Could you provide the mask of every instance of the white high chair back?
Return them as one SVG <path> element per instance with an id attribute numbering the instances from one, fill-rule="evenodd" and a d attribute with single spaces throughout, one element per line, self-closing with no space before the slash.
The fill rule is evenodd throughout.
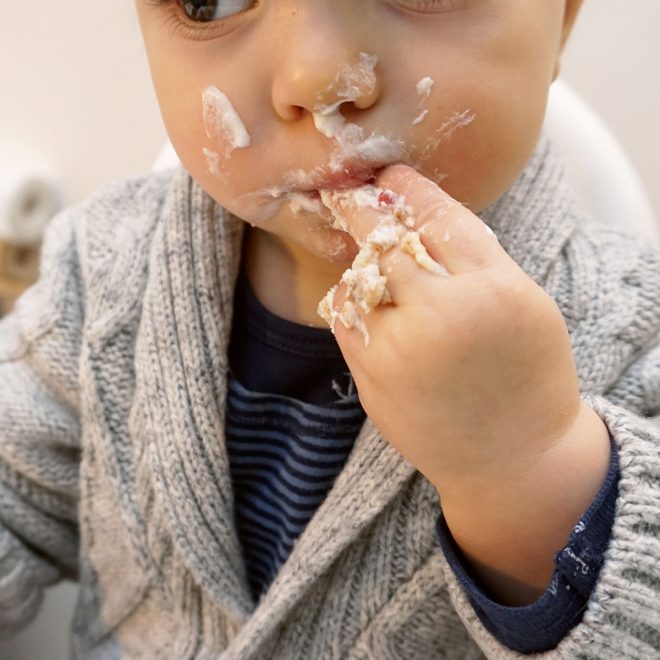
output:
<path id="1" fill-rule="evenodd" d="M 636 233 L 660 245 L 660 221 L 655 216 L 651 205 L 640 179 L 627 155 L 608 128 L 590 107 L 564 82 L 559 80 L 551 85 L 544 127 L 565 157 L 565 164 L 572 178 L 576 195 L 584 210 L 596 220 L 610 226 L 617 227 Z"/>
<path id="2" fill-rule="evenodd" d="M 584 210 L 596 220 L 610 226 L 618 227 L 634 232 L 660 245 L 660 223 L 655 216 L 643 186 L 631 162 L 611 132 L 597 115 L 565 82 L 559 80 L 551 85 L 544 128 L 565 156 L 566 166 L 573 180 L 577 198 Z M 164 169 L 178 165 L 178 158 L 169 140 L 162 148 L 153 165 L 154 170 Z"/>

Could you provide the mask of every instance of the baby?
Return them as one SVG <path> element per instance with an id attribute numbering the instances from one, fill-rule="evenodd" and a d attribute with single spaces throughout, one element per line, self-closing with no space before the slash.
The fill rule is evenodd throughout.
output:
<path id="1" fill-rule="evenodd" d="M 576 213 L 559 157 L 541 131 L 548 90 L 581 4 L 580 0 L 215 0 L 135 0 L 164 124 L 183 167 L 112 182 L 87 201 L 56 216 L 45 238 L 40 278 L 0 325 L 0 625 L 8 635 L 33 619 L 45 587 L 65 577 L 80 582 L 71 640 L 76 658 L 370 659 L 511 658 L 536 651 L 549 658 L 651 658 L 660 653 L 660 476 L 660 254 L 630 235 L 603 228 Z"/>

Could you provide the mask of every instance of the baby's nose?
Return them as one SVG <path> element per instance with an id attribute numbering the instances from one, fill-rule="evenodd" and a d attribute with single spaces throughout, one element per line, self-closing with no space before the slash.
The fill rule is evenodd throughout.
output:
<path id="1" fill-rule="evenodd" d="M 343 104 L 352 104 L 359 109 L 365 109 L 375 104 L 380 94 L 380 85 L 378 71 L 378 54 L 370 51 L 363 34 L 363 30 L 352 12 L 351 20 L 342 21 L 342 14 L 322 6 L 326 3 L 310 3 L 297 11 L 295 17 L 290 18 L 289 27 L 282 32 L 287 38 L 287 43 L 282 44 L 281 57 L 275 65 L 272 94 L 273 105 L 278 115 L 287 120 L 297 119 L 306 111 L 311 114 L 322 112 L 331 113 Z"/>

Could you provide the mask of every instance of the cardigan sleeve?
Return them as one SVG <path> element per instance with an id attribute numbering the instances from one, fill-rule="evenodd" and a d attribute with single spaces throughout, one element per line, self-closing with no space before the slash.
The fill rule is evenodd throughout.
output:
<path id="1" fill-rule="evenodd" d="M 0 637 L 7 637 L 25 627 L 36 615 L 42 600 L 44 588 L 64 578 L 77 578 L 78 530 L 77 517 L 80 434 L 77 376 L 82 332 L 82 289 L 71 213 L 64 211 L 51 221 L 45 233 L 38 282 L 22 295 L 9 315 L 0 320 Z"/>
<path id="2" fill-rule="evenodd" d="M 604 421 L 617 448 L 620 476 L 611 539 L 605 552 L 597 580 L 580 621 L 552 648 L 533 657 L 553 659 L 563 658 L 591 658 L 601 660 L 618 660 L 623 657 L 638 658 L 658 657 L 660 649 L 660 406 L 657 398 L 660 394 L 660 346 L 635 366 L 638 382 L 634 388 L 621 386 L 628 394 L 640 397 L 639 406 L 633 406 L 630 401 L 616 395 L 615 388 L 607 396 L 584 396 L 585 400 Z M 443 569 L 452 603 L 470 634 L 488 658 L 523 658 L 528 657 L 499 640 L 484 624 L 470 600 L 458 577 L 445 560 Z M 626 403 L 636 411 L 629 410 L 620 403 Z"/>

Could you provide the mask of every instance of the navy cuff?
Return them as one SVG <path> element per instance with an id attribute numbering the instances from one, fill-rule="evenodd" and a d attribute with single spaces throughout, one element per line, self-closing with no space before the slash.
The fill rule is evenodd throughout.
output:
<path id="1" fill-rule="evenodd" d="M 595 585 L 603 562 L 603 556 L 610 539 L 618 493 L 619 469 L 618 451 L 614 440 L 610 435 L 611 455 L 607 476 L 595 498 L 574 528 L 565 547 L 555 554 L 555 568 L 548 588 L 542 596 L 532 604 L 516 607 L 502 605 L 489 596 L 453 538 L 442 513 L 438 517 L 436 527 L 439 540 L 446 558 L 485 627 L 504 645 L 522 654 L 546 651 L 555 647 L 573 627 L 579 623 Z"/>

